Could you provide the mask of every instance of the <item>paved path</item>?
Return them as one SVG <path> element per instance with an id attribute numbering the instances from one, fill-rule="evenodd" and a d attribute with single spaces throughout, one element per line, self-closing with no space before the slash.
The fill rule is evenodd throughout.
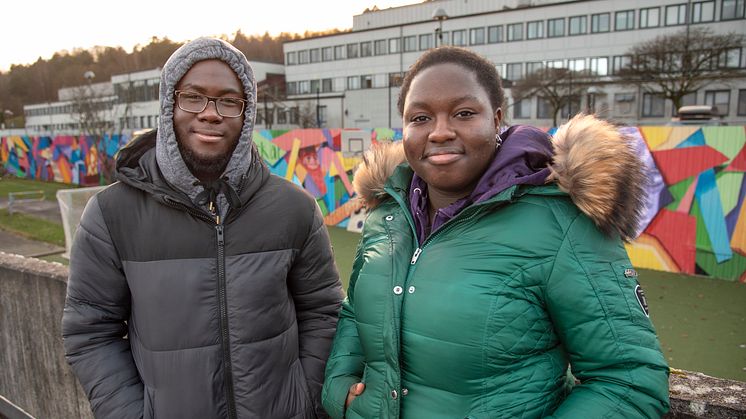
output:
<path id="1" fill-rule="evenodd" d="M 39 257 L 54 254 L 60 254 L 64 252 L 66 248 L 43 242 L 28 239 L 0 229 L 0 251 L 7 253 L 17 254 L 29 257 Z M 58 202 L 54 201 L 48 201 L 44 201 L 24 202 L 17 207 L 17 211 L 32 216 L 41 218 L 61 225 L 62 224 Z M 8 203 L 7 198 L 0 198 L 0 208 L 7 208 Z"/>

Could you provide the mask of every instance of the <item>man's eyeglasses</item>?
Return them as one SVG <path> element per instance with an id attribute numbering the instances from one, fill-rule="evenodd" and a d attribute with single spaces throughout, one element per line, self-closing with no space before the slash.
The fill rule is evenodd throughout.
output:
<path id="1" fill-rule="evenodd" d="M 224 97 L 213 97 L 194 92 L 176 90 L 175 93 L 177 105 L 181 110 L 192 113 L 200 113 L 205 110 L 210 101 L 215 102 L 217 113 L 224 117 L 233 118 L 241 116 L 243 112 L 246 100 L 238 98 Z"/>

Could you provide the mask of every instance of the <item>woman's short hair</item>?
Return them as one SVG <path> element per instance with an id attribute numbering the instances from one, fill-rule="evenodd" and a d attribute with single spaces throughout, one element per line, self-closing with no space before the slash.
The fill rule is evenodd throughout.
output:
<path id="1" fill-rule="evenodd" d="M 488 94 L 493 110 L 502 107 L 504 100 L 504 93 L 499 75 L 493 63 L 480 55 L 463 48 L 448 46 L 442 46 L 429 50 L 421 55 L 410 68 L 403 80 L 397 103 L 399 114 L 403 115 L 404 103 L 413 79 L 423 70 L 435 65 L 448 63 L 458 65 L 474 73 L 478 82 Z"/>

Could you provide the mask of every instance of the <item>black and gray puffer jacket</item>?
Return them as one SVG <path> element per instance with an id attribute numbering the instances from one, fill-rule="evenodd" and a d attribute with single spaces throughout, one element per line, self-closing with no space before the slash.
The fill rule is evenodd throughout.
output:
<path id="1" fill-rule="evenodd" d="M 160 81 L 160 114 L 158 130 L 136 139 L 118 154 L 116 175 L 119 181 L 96 195 L 87 205 L 72 247 L 67 297 L 62 326 L 66 356 L 88 396 L 96 418 L 313 418 L 325 415 L 319 402 L 323 373 L 337 321 L 337 313 L 343 296 L 326 229 L 316 202 L 299 187 L 269 174 L 251 141 L 257 90 L 252 69 L 244 55 L 225 41 L 201 37 L 180 47 L 165 64 Z M 215 58 L 227 63 L 242 82 L 247 103 L 240 138 L 222 175 L 218 194 L 213 186 L 209 199 L 203 199 L 208 190 L 193 176 L 182 159 L 173 126 L 174 92 L 176 84 L 196 62 Z"/>
<path id="2" fill-rule="evenodd" d="M 240 208 L 230 210 L 221 224 L 166 182 L 156 166 L 154 133 L 142 137 L 121 152 L 118 162 L 119 182 L 99 193 L 88 203 L 73 245 L 63 328 L 66 355 L 90 399 L 96 418 L 311 418 L 325 415 L 318 404 L 324 368 L 336 324 L 342 293 L 325 226 L 315 201 L 298 187 L 271 174 L 255 154 L 239 188 Z"/>

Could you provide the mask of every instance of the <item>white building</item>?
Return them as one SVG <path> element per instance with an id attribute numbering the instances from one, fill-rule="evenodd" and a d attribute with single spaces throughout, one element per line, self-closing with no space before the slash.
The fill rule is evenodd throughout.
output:
<path id="1" fill-rule="evenodd" d="M 161 68 L 111 76 L 110 81 L 60 89 L 57 102 L 25 105 L 24 110 L 26 121 L 26 127 L 23 133 L 29 135 L 54 135 L 81 134 L 81 114 L 76 109 L 81 101 L 92 101 L 97 103 L 98 117 L 107 124 L 107 132 L 130 134 L 135 131 L 157 127 L 159 111 L 159 87 Z M 251 62 L 257 84 L 274 75 L 283 75 L 284 65 L 262 62 Z M 18 135 L 18 130 L 14 130 L 13 135 Z"/>
<path id="2" fill-rule="evenodd" d="M 514 81 L 537 68 L 548 66 L 592 71 L 601 76 L 604 86 L 577 106 L 587 109 L 592 104 L 595 111 L 608 118 L 627 124 L 661 124 L 670 120 L 674 111 L 670 102 L 636 88 L 615 83 L 614 73 L 623 65 L 628 50 L 637 43 L 684 29 L 689 15 L 690 27 L 708 26 L 716 33 L 735 32 L 745 34 L 744 0 L 574 0 L 434 0 L 406 6 L 373 11 L 354 16 L 352 32 L 288 42 L 284 45 L 287 94 L 297 108 L 316 109 L 323 127 L 402 127 L 396 106 L 399 89 L 397 85 L 408 68 L 423 52 L 439 43 L 454 45 L 468 47 L 492 60 L 504 79 Z M 714 83 L 687 98 L 687 104 L 716 104 L 729 124 L 746 123 L 746 79 L 742 78 L 728 84 Z M 507 117 L 511 122 L 548 126 L 552 125 L 551 111 L 537 97 L 514 103 L 507 89 Z M 730 55 L 731 65 L 746 69 L 746 53 L 741 48 Z M 444 11 L 448 18 L 438 21 L 432 16 L 437 9 Z"/>

